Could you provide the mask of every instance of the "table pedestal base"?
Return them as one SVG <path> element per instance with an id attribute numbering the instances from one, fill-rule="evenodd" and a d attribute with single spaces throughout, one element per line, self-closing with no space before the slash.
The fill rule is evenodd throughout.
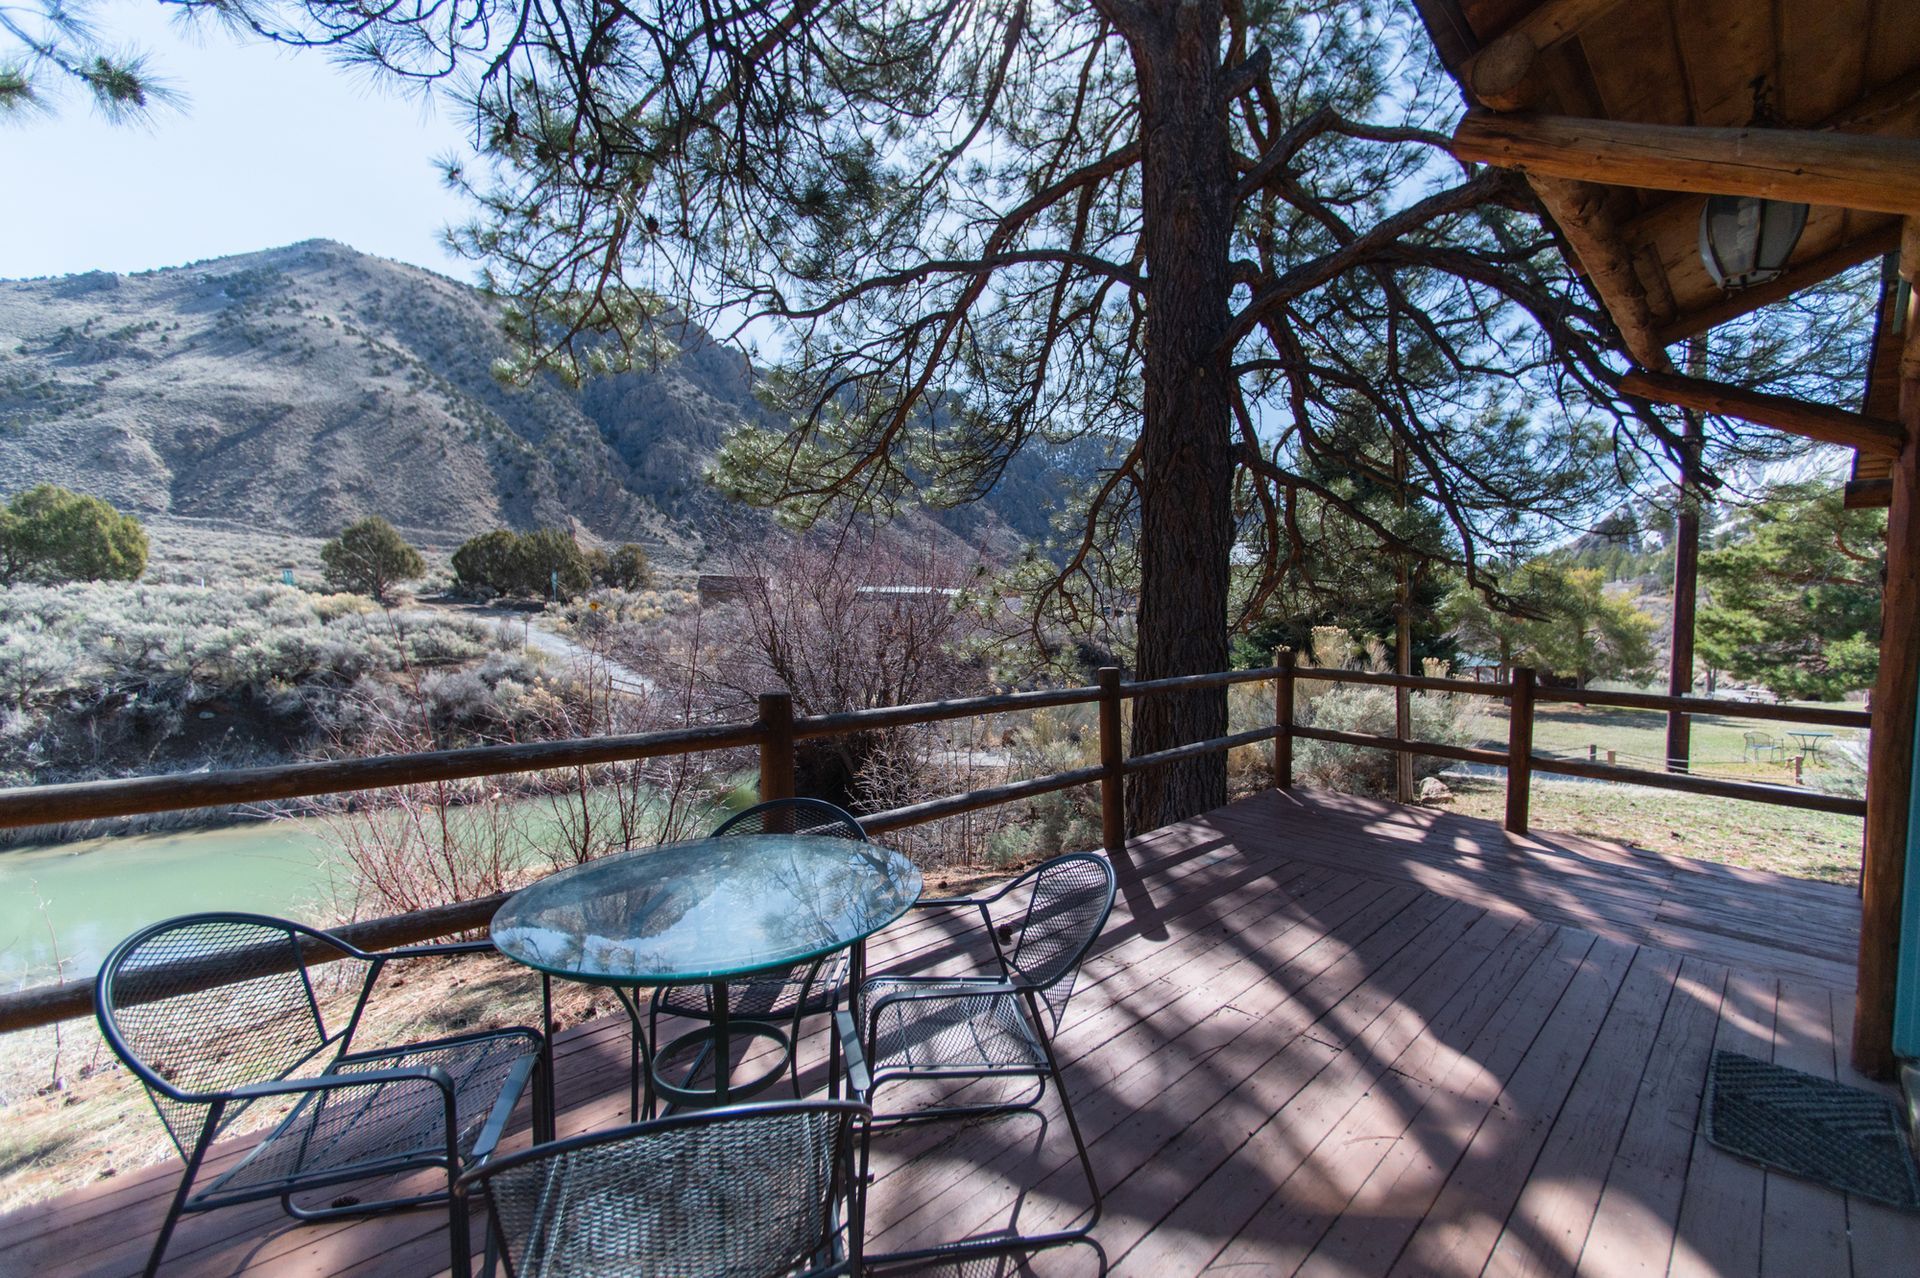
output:
<path id="1" fill-rule="evenodd" d="M 758 1038 L 777 1044 L 779 1053 L 769 1066 L 753 1077 L 741 1079 L 731 1077 L 731 1059 L 722 1062 L 717 1055 L 717 1026 L 690 1030 L 655 1051 L 652 1063 L 652 1091 L 673 1106 L 706 1106 L 731 1103 L 759 1093 L 783 1077 L 793 1045 L 785 1032 L 769 1024 L 734 1020 L 724 1031 L 728 1054 Z M 712 1085 L 704 1087 L 694 1084 L 703 1069 L 712 1068 Z"/>

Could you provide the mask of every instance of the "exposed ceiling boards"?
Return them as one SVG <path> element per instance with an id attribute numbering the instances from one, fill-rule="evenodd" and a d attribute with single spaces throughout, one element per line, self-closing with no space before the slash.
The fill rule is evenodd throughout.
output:
<path id="1" fill-rule="evenodd" d="M 1911 0 L 1416 0 L 1441 53 L 1473 101 L 1500 109 L 1586 120 L 1738 129 L 1750 126 L 1920 138 L 1920 25 Z M 1616 185 L 1562 173 L 1534 178 L 1535 188 L 1641 363 L 1657 372 L 1669 367 L 1663 348 L 1896 247 L 1899 221 L 1893 213 L 1815 205 L 1782 281 L 1730 296 L 1713 284 L 1699 258 L 1697 225 L 1704 198 L 1649 186 Z"/>

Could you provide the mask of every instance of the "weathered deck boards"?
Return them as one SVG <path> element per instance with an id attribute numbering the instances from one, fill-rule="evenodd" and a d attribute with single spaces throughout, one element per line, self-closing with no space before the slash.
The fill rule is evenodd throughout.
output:
<path id="1" fill-rule="evenodd" d="M 1850 891 L 1559 836 L 1511 840 L 1494 824 L 1325 794 L 1266 794 L 1133 841 L 1134 878 L 1081 982 L 1060 1040 L 1077 1109 L 1108 1195 L 1096 1236 L 1114 1274 L 1861 1274 L 1897 1273 L 1920 1249 L 1920 1220 L 1739 1163 L 1693 1135 L 1703 1078 L 1716 1046 L 1861 1084 L 1845 1067 L 1857 903 Z M 1050 1100 L 1039 1117 L 907 1129 L 877 1136 L 868 1246 L 891 1251 L 955 1236 L 1064 1225 L 1087 1206 L 1068 1140 Z M 165 1273 L 418 1278 L 444 1269 L 444 1217 L 421 1211 L 365 1222 L 295 1227 L 268 1204 L 186 1219 Z M 0 1221 L 0 1275 L 73 1278 L 136 1273 L 176 1172 L 169 1166 L 127 1176 Z M 600 1021 L 561 1036 L 562 1134 L 624 1121 L 624 1022 Z M 964 921 L 928 911 L 892 933 L 873 959 L 924 970 L 950 962 Z M 1093 1273 L 1098 1256 L 1081 1248 L 1033 1258 L 1035 1272 Z"/>

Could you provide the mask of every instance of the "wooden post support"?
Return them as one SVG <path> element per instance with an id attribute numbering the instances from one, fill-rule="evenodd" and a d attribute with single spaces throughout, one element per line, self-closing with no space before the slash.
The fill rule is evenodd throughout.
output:
<path id="1" fill-rule="evenodd" d="M 1400 556 L 1397 574 L 1396 601 L 1396 672 L 1404 677 L 1413 675 L 1410 580 L 1404 556 Z M 1415 757 L 1411 752 L 1395 751 L 1393 758 L 1395 773 L 1395 798 L 1398 803 L 1411 804 L 1415 798 Z M 1393 688 L 1395 711 L 1395 736 L 1403 741 L 1413 739 L 1411 708 L 1412 691 L 1403 685 Z"/>
<path id="2" fill-rule="evenodd" d="M 1506 805 L 1506 829 L 1512 834 L 1525 835 L 1528 831 L 1528 816 L 1533 730 L 1534 697 L 1536 676 L 1533 667 L 1517 666 L 1512 672 Z"/>
<path id="3" fill-rule="evenodd" d="M 1675 697 L 1692 696 L 1694 662 L 1700 530 L 1700 506 L 1703 496 L 1699 480 L 1700 454 L 1703 444 L 1703 422 L 1698 409 L 1685 412 L 1684 449 L 1681 457 L 1674 539 L 1675 561 L 1670 640 L 1668 695 Z M 1668 771 L 1689 772 L 1691 748 L 1690 717 L 1682 711 L 1668 711 L 1664 764 Z M 1688 373 L 1693 376 L 1704 370 L 1708 343 L 1704 334 L 1693 338 L 1689 345 Z"/>
<path id="4" fill-rule="evenodd" d="M 1279 649 L 1274 652 L 1274 663 L 1280 672 L 1275 681 L 1275 723 L 1278 730 L 1274 743 L 1273 780 L 1276 789 L 1286 792 L 1293 788 L 1293 729 L 1295 721 L 1295 655 L 1291 650 Z"/>
<path id="5" fill-rule="evenodd" d="M 758 696 L 759 720 L 765 734 L 760 743 L 759 797 L 762 802 L 795 796 L 795 760 L 792 698 L 789 692 L 783 690 L 763 693 Z"/>
<path id="6" fill-rule="evenodd" d="M 1879 670 L 1873 692 L 1861 891 L 1861 918 L 1852 1055 L 1853 1067 L 1873 1078 L 1890 1078 L 1894 1070 L 1893 1033 L 1914 766 L 1916 698 L 1920 696 L 1920 315 L 1909 309 L 1901 361 L 1899 408 L 1907 439 L 1892 468 L 1892 493 L 1888 516 L 1886 575 L 1882 605 Z M 1920 216 L 1905 219 L 1900 274 L 1911 283 L 1920 279 Z"/>
<path id="7" fill-rule="evenodd" d="M 1110 856 L 1125 853 L 1125 788 L 1121 682 L 1122 672 L 1118 667 L 1100 667 L 1097 673 L 1101 769 L 1101 814 L 1103 846 Z"/>

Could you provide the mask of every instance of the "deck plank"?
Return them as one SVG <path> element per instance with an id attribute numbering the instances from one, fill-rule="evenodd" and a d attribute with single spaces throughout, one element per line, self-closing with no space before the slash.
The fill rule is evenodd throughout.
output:
<path id="1" fill-rule="evenodd" d="M 1612 1164 L 1580 1258 L 1580 1272 L 1593 1278 L 1626 1278 L 1667 1273 L 1692 1151 L 1701 1093 L 1729 973 L 1726 968 L 1690 958 L 1683 963 Z"/>
<path id="2" fill-rule="evenodd" d="M 1845 890 L 1568 835 L 1510 836 L 1490 822 L 1341 795 L 1268 792 L 1130 842 L 1135 875 L 1085 970 L 1057 1043 L 1108 1199 L 1097 1233 L 1115 1275 L 1277 1274 L 1330 1275 L 1891 1273 L 1920 1251 L 1920 1221 L 1733 1160 L 1694 1135 L 1711 1050 L 1737 1050 L 1867 1087 L 1845 1067 L 1858 904 Z M 877 1135 L 868 1245 L 880 1249 L 1070 1223 L 1088 1204 L 1056 1102 L 1028 1118 L 915 1127 Z M 163 1274 L 247 1278 L 420 1278 L 445 1272 L 445 1217 L 435 1211 L 299 1226 L 268 1203 L 184 1220 Z M 178 1173 L 172 1165 L 137 1170 L 0 1221 L 0 1274 L 53 1278 L 116 1278 L 137 1272 Z M 564 1030 L 556 1042 L 562 1134 L 625 1122 L 625 1018 L 604 1018 Z M 966 970 L 987 956 L 971 917 L 928 909 L 875 940 L 870 964 L 920 972 Z M 1086 1252 L 1032 1257 L 1033 1273 L 1089 1273 Z M 817 1038 L 802 1046 L 805 1086 L 824 1084 L 824 1047 Z"/>

